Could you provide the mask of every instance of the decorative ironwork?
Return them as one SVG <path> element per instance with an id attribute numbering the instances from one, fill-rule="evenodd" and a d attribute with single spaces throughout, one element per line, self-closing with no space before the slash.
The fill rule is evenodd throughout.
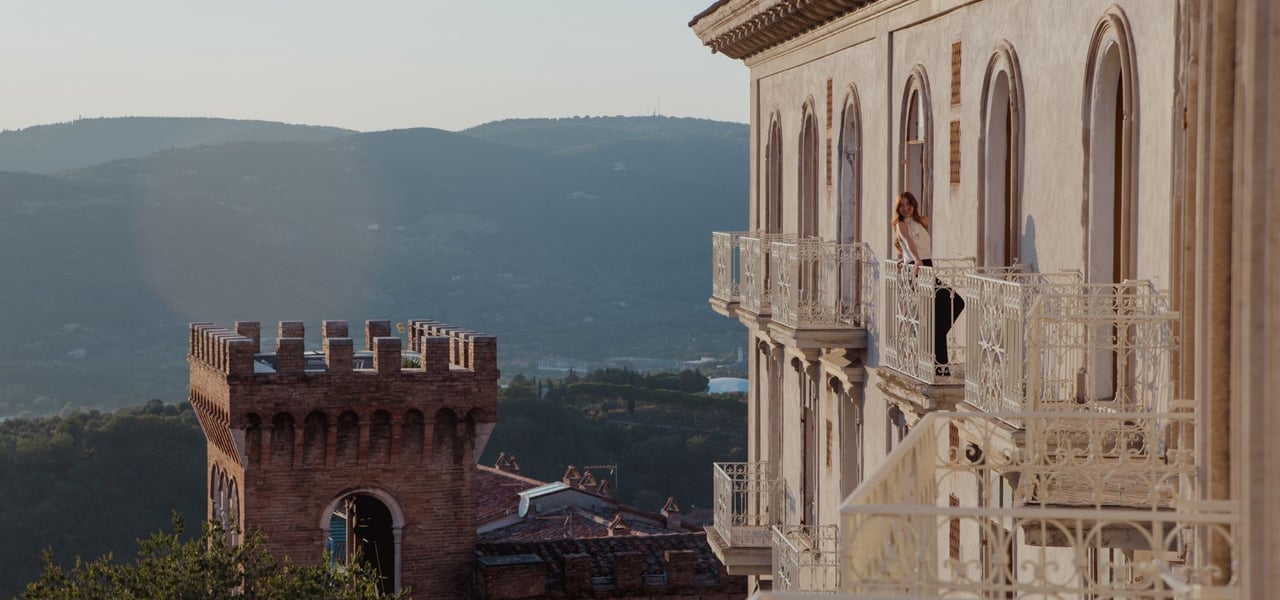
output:
<path id="1" fill-rule="evenodd" d="M 822 592 L 834 593 L 838 591 L 840 580 L 839 557 L 839 527 L 834 525 L 812 527 L 807 525 L 773 526 L 773 590 L 785 591 Z"/>
<path id="2" fill-rule="evenodd" d="M 967 319 L 972 336 L 968 338 L 969 373 L 966 378 L 966 401 L 984 411 L 1015 413 L 1022 410 L 1168 410 L 1171 391 L 1170 358 L 1178 343 L 1172 333 L 1177 314 L 1169 310 L 1168 298 L 1146 281 L 1129 281 L 1118 284 L 1082 284 L 1078 272 L 1053 274 L 1020 274 L 997 277 L 969 276 L 965 293 L 971 306 Z M 1015 425 L 1019 422 L 1015 414 L 1009 418 Z"/>
<path id="3" fill-rule="evenodd" d="M 712 297 L 728 303 L 739 301 L 741 258 L 739 248 L 739 238 L 747 232 L 713 232 L 712 250 L 713 268 Z"/>
<path id="4" fill-rule="evenodd" d="M 786 239 L 789 235 L 754 232 L 744 234 L 739 237 L 740 291 L 741 308 L 757 315 L 765 315 L 771 312 L 771 304 L 770 273 L 769 274 L 771 242 L 778 239 Z"/>
<path id="5" fill-rule="evenodd" d="M 811 328 L 833 329 L 844 328 L 866 328 L 870 319 L 869 301 L 873 296 L 877 268 L 869 246 L 863 243 L 845 244 L 812 238 L 776 240 L 772 242 L 770 256 L 772 315 L 774 321 L 794 329 Z"/>
<path id="6" fill-rule="evenodd" d="M 908 265 L 896 260 L 884 260 L 885 297 L 887 326 L 884 365 L 930 384 L 959 383 L 965 379 L 968 320 L 959 318 L 966 306 L 965 290 L 968 276 L 978 274 L 1003 275 L 1022 271 L 1023 265 L 1008 267 L 978 267 L 972 258 L 933 259 L 933 267 Z M 946 343 L 946 352 L 936 352 L 939 343 Z M 940 326 L 949 330 L 943 335 L 934 335 Z"/>
<path id="7" fill-rule="evenodd" d="M 1226 502 L 1199 502 L 1193 449 L 1188 448 L 1195 412 L 1075 412 L 1045 411 L 1018 413 L 1026 429 L 1011 436 L 1005 413 L 932 413 L 924 417 L 872 478 L 860 485 L 842 507 L 841 591 L 850 594 L 940 597 L 1139 598 L 1238 597 L 1238 587 L 1226 570 L 1210 562 L 1206 547 L 1226 548 L 1234 559 L 1240 519 L 1236 505 Z"/>
<path id="8" fill-rule="evenodd" d="M 715 505 L 713 526 L 730 547 L 749 547 L 768 548 L 771 542 L 770 526 L 781 523 L 781 511 L 775 510 L 779 488 L 778 480 L 770 475 L 768 462 L 743 462 L 739 463 L 715 463 L 713 480 Z"/>

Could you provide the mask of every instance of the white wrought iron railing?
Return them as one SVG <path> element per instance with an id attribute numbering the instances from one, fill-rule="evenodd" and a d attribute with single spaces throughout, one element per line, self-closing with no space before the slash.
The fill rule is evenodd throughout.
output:
<path id="1" fill-rule="evenodd" d="M 964 380 L 966 368 L 966 319 L 959 318 L 965 310 L 966 301 L 962 293 L 968 275 L 979 274 L 1000 275 L 1022 271 L 1022 265 L 1007 267 L 978 267 L 972 258 L 933 259 L 933 267 L 917 267 L 894 260 L 884 260 L 886 323 L 887 328 L 884 349 L 884 365 L 924 382 L 934 384 L 958 384 Z M 946 352 L 936 351 L 943 344 Z"/>
<path id="2" fill-rule="evenodd" d="M 1168 297 L 1145 281 L 1128 281 L 1118 284 L 1082 284 L 1078 272 L 1053 274 L 1023 274 L 998 277 L 971 276 L 967 278 L 968 330 L 966 401 L 983 411 L 1015 413 L 1024 410 L 1169 410 L 1171 390 L 1170 360 L 1178 344 L 1173 332 L 1177 314 L 1169 310 Z"/>
<path id="3" fill-rule="evenodd" d="M 1027 427 L 1012 437 L 1003 413 L 932 413 L 924 417 L 878 471 L 850 495 L 841 510 L 841 591 L 851 595 L 980 598 L 1000 597 L 1177 599 L 1199 597 L 1239 597 L 1229 564 L 1236 559 L 1240 517 L 1234 503 L 1197 501 L 1196 467 L 1188 433 L 1196 420 L 1193 412 L 1046 412 L 1019 413 Z"/>
<path id="4" fill-rule="evenodd" d="M 715 463 L 713 481 L 714 505 L 714 518 L 713 525 L 725 543 L 731 547 L 745 547 L 768 548 L 772 542 L 770 527 L 782 521 L 780 511 L 775 510 L 780 487 L 776 478 L 771 476 L 768 462 L 751 462 Z"/>
<path id="5" fill-rule="evenodd" d="M 839 557 L 839 529 L 837 525 L 817 526 L 794 525 L 790 526 L 777 525 L 772 528 L 773 540 L 773 589 L 781 591 L 796 591 L 833 593 L 838 591 L 840 580 Z"/>
<path id="6" fill-rule="evenodd" d="M 739 301 L 740 289 L 741 257 L 739 247 L 739 239 L 748 232 L 713 232 L 712 249 L 713 268 L 712 297 L 724 302 L 730 303 Z"/>
<path id="7" fill-rule="evenodd" d="M 870 309 L 878 268 L 869 246 L 864 243 L 843 244 L 814 238 L 774 240 L 771 245 L 770 262 L 772 320 L 793 329 L 816 328 L 822 329 L 865 328 L 870 320 Z"/>
<path id="8" fill-rule="evenodd" d="M 740 308 L 757 315 L 771 314 L 770 263 L 771 242 L 775 240 L 793 238 L 794 236 L 786 234 L 753 232 L 744 234 L 739 237 L 740 283 Z"/>

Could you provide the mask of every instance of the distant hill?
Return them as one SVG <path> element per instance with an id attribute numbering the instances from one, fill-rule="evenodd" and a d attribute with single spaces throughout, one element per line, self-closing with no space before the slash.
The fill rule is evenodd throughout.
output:
<path id="1" fill-rule="evenodd" d="M 610 138 L 597 127 L 588 141 L 575 120 L 546 120 L 536 124 L 549 147 L 531 147 L 493 125 L 463 132 L 417 129 L 348 135 L 323 141 L 252 141 L 174 149 L 51 175 L 0 173 L 0 318 L 0 416 L 26 410 L 54 413 L 67 404 L 108 407 L 157 397 L 171 402 L 185 397 L 185 324 L 190 321 L 262 320 L 267 332 L 279 318 L 306 320 L 313 345 L 321 319 L 432 318 L 498 335 L 503 365 L 522 364 L 552 355 L 592 358 L 629 355 L 686 358 L 729 353 L 742 343 L 740 330 L 708 309 L 711 231 L 741 229 L 745 224 L 747 152 L 745 125 L 681 119 L 640 118 L 633 122 L 609 118 L 618 137 Z M 576 137 L 582 144 L 550 143 Z"/>
<path id="2" fill-rule="evenodd" d="M 246 141 L 322 141 L 356 132 L 339 128 L 285 124 L 265 121 L 197 118 L 127 117 L 82 119 L 66 123 L 36 126 L 24 129 L 0 132 L 0 171 L 24 171 L 38 173 L 52 173 L 67 169 L 82 168 L 119 159 L 142 157 L 161 150 Z"/>

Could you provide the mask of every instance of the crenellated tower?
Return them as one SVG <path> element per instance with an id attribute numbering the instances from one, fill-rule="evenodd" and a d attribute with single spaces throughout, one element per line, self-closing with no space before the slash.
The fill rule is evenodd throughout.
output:
<path id="1" fill-rule="evenodd" d="M 190 325 L 190 398 L 207 436 L 209 519 L 263 530 L 269 550 L 298 562 L 318 562 L 328 550 L 337 562 L 360 555 L 379 569 L 387 592 L 409 585 L 417 597 L 463 597 L 473 558 L 476 518 L 475 463 L 495 425 L 498 370 L 496 338 L 426 320 L 408 321 L 407 349 L 386 320 L 365 323 L 363 350 L 356 350 L 345 321 L 323 321 L 320 351 L 306 351 L 303 322 L 280 321 L 274 349 L 263 350 L 260 323 L 238 321 L 232 330 L 204 322 Z"/>

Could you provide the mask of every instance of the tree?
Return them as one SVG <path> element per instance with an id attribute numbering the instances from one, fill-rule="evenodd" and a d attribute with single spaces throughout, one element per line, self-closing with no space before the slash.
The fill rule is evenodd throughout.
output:
<path id="1" fill-rule="evenodd" d="M 358 600 L 394 597 L 379 595 L 377 571 L 358 560 L 335 569 L 326 561 L 318 565 L 296 565 L 272 556 L 263 548 L 263 535 L 251 529 L 238 544 L 230 542 L 228 532 L 216 523 L 205 523 L 200 537 L 183 542 L 183 521 L 175 516 L 173 533 L 159 532 L 139 541 L 139 554 L 133 563 L 115 563 L 110 554 L 89 562 L 78 559 L 69 571 L 55 564 L 50 549 L 44 552 L 45 567 L 39 579 L 28 584 L 22 600 L 94 600 L 105 598 L 128 600 L 195 600 L 199 599 L 284 600 L 307 598 L 330 600 Z"/>

